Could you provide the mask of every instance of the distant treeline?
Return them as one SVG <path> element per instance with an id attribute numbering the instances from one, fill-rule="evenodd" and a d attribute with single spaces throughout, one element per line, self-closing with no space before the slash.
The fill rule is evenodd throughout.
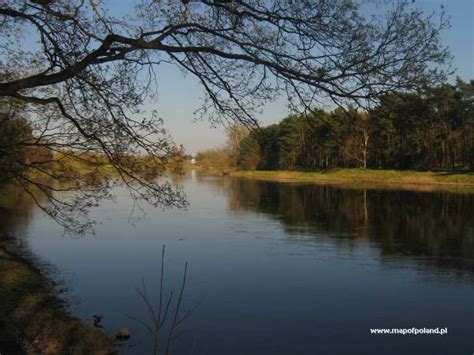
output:
<path id="1" fill-rule="evenodd" d="M 466 83 L 459 79 L 456 85 L 442 85 L 419 94 L 409 93 L 388 94 L 381 98 L 379 105 L 368 111 L 359 111 L 352 107 L 346 110 L 338 109 L 333 111 L 317 110 L 311 114 L 291 115 L 278 123 L 253 131 L 240 140 L 237 147 L 227 147 L 226 150 L 232 153 L 230 164 L 234 161 L 236 167 L 246 170 L 260 169 L 265 170 L 322 169 L 336 167 L 359 167 L 393 169 L 474 169 L 474 82 Z"/>
<path id="2" fill-rule="evenodd" d="M 120 173 L 112 166 L 119 161 L 112 162 L 105 154 L 99 151 L 72 149 L 65 144 L 61 146 L 38 135 L 42 132 L 35 132 L 30 119 L 24 113 L 23 107 L 16 107 L 14 102 L 3 103 L 0 113 L 0 188 L 13 182 L 17 182 L 22 186 L 29 184 L 38 185 L 38 180 L 51 179 L 64 183 L 103 183 L 107 177 Z M 147 180 L 152 180 L 166 171 L 180 173 L 184 171 L 186 162 L 192 158 L 185 154 L 184 147 L 180 146 L 170 150 L 167 155 L 160 157 L 151 156 L 147 154 L 133 154 L 129 153 L 120 155 L 116 154 L 114 159 L 120 159 L 120 165 L 126 169 L 127 174 L 133 174 Z M 41 181 L 40 186 L 47 186 Z M 129 177 L 125 174 L 124 179 Z"/>
<path id="3" fill-rule="evenodd" d="M 62 150 L 55 153 L 52 157 L 54 163 L 48 167 L 50 172 L 57 180 L 76 179 L 82 176 L 89 183 L 99 182 L 103 179 L 118 174 L 108 159 L 105 155 L 92 152 L 77 152 L 70 150 Z M 129 172 L 146 180 L 152 180 L 168 171 L 181 174 L 184 170 L 186 161 L 190 159 L 185 155 L 183 146 L 175 149 L 171 154 L 161 159 L 145 154 L 124 154 L 121 158 L 121 164 L 126 167 Z"/>

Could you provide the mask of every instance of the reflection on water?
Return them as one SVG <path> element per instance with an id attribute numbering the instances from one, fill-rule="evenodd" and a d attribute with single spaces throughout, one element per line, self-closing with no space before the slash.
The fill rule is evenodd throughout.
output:
<path id="1" fill-rule="evenodd" d="M 349 188 L 306 184 L 288 184 L 241 179 L 191 176 L 175 178 L 174 183 L 183 184 L 191 205 L 187 210 L 164 211 L 145 208 L 146 217 L 134 226 L 127 223 L 132 204 L 125 190 L 117 189 L 117 202 L 107 201 L 91 213 L 101 224 L 97 226 L 95 237 L 72 239 L 63 237 L 61 229 L 39 214 L 33 205 L 14 203 L 24 215 L 11 214 L 11 206 L 0 209 L 0 233 L 25 235 L 31 250 L 59 270 L 70 288 L 69 299 L 76 314 L 91 323 L 91 314 L 104 315 L 103 326 L 111 332 L 124 327 L 131 329 L 131 340 L 123 352 L 129 354 L 147 354 L 153 342 L 143 328 L 131 321 L 127 314 L 144 320 L 148 315 L 135 291 L 143 276 L 146 282 L 150 298 L 157 297 L 161 247 L 166 243 L 167 253 L 166 285 L 175 290 L 182 276 L 182 265 L 187 260 L 190 266 L 182 309 L 196 309 L 183 326 L 183 334 L 176 341 L 176 354 L 213 354 L 469 354 L 473 351 L 474 313 L 474 194 Z M 369 334 L 369 328 L 393 328 L 448 327 L 448 336 L 375 336 Z"/>
<path id="2" fill-rule="evenodd" d="M 0 238 L 2 235 L 17 236 L 23 236 L 35 211 L 35 206 L 31 198 L 21 189 L 13 186 L 8 186 L 0 190 Z"/>
<path id="3" fill-rule="evenodd" d="M 232 211 L 248 211 L 265 214 L 282 222 L 288 236 L 294 235 L 307 234 L 317 237 L 323 234 L 338 238 L 346 238 L 354 241 L 362 239 L 376 242 L 383 256 L 410 255 L 435 263 L 440 267 L 452 267 L 464 270 L 474 271 L 474 194 L 456 194 L 445 192 L 426 192 L 391 190 L 337 188 L 330 186 L 303 184 L 286 184 L 245 179 L 232 179 L 225 188 L 229 190 L 229 206 Z"/>

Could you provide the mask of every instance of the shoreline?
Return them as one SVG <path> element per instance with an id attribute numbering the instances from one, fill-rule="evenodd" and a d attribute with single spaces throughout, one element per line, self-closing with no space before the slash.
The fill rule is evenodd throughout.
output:
<path id="1" fill-rule="evenodd" d="M 0 353 L 9 354 L 50 354 L 69 353 L 116 354 L 116 346 L 114 342 L 105 332 L 86 323 L 70 314 L 66 303 L 58 298 L 55 292 L 55 285 L 36 264 L 35 257 L 21 247 L 18 247 L 14 238 L 6 236 L 0 236 L 0 298 L 2 302 L 0 306 Z"/>
<path id="2" fill-rule="evenodd" d="M 376 185 L 382 187 L 412 187 L 418 189 L 462 189 L 470 192 L 474 192 L 474 172 L 452 173 L 448 171 L 436 172 L 431 172 L 388 170 L 354 169 L 338 168 L 321 171 L 304 172 L 300 171 L 232 171 L 227 174 L 232 177 L 236 177 L 268 181 L 287 182 L 297 182 L 339 185 Z"/>

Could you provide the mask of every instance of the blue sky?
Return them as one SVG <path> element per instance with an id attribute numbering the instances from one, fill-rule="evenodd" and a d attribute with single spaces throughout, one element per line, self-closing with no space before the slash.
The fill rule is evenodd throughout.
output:
<path id="1" fill-rule="evenodd" d="M 203 93 L 197 81 L 190 75 L 186 76 L 174 66 L 168 64 L 164 64 L 155 69 L 158 77 L 158 99 L 147 103 L 145 109 L 150 110 L 156 109 L 176 143 L 184 145 L 187 152 L 193 154 L 200 150 L 223 145 L 226 140 L 224 128 L 220 126 L 213 128 L 207 120 L 196 122 L 194 112 L 202 102 Z M 454 57 L 452 65 L 457 70 L 451 79 L 452 82 L 457 75 L 466 80 L 474 79 L 474 0 L 417 0 L 416 4 L 427 13 L 439 10 L 442 4 L 451 19 L 452 28 L 441 35 L 445 45 L 449 46 Z M 288 114 L 286 107 L 286 100 L 282 98 L 267 106 L 258 118 L 262 125 L 278 122 Z M 134 8 L 134 0 L 104 0 L 104 4 L 116 15 L 126 15 Z"/>
<path id="2" fill-rule="evenodd" d="M 187 152 L 194 154 L 200 150 L 223 145 L 226 139 L 223 127 L 212 128 L 208 121 L 195 121 L 193 113 L 201 104 L 202 92 L 196 81 L 190 76 L 185 77 L 178 69 L 169 65 L 162 65 L 158 71 L 159 95 L 157 102 L 149 102 L 147 106 L 158 110 L 174 140 L 178 144 L 183 144 Z M 416 3 L 427 12 L 438 11 L 442 3 L 446 11 L 451 18 L 452 28 L 443 34 L 442 38 L 445 44 L 449 46 L 454 57 L 453 66 L 457 70 L 452 80 L 458 75 L 466 80 L 474 79 L 474 0 L 420 0 Z M 283 99 L 267 106 L 259 119 L 264 125 L 278 121 L 284 118 L 288 112 Z"/>

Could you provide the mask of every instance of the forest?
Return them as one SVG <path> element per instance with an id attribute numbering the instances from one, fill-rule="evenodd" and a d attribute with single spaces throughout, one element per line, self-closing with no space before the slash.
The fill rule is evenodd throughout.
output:
<path id="1" fill-rule="evenodd" d="M 238 147 L 238 157 L 235 161 L 237 167 L 243 170 L 300 170 L 323 169 L 338 167 L 357 167 L 377 169 L 448 170 L 472 170 L 474 166 L 474 81 L 468 83 L 458 78 L 455 85 L 446 84 L 417 93 L 393 93 L 384 95 L 376 106 L 369 110 L 361 111 L 352 106 L 347 109 L 338 108 L 332 111 L 320 109 L 307 114 L 291 115 L 279 122 L 253 131 L 240 141 Z"/>

